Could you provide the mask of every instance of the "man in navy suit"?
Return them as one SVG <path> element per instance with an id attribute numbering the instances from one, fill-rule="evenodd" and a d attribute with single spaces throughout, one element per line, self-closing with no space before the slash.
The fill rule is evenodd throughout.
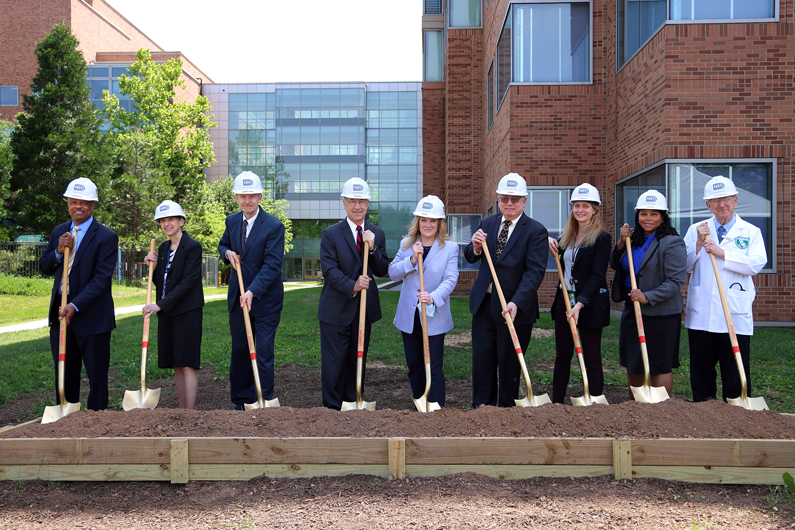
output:
<path id="1" fill-rule="evenodd" d="M 268 401 L 274 397 L 274 342 L 283 304 L 284 293 L 281 271 L 284 255 L 284 242 L 285 226 L 274 216 L 259 208 L 263 190 L 261 180 L 256 174 L 246 171 L 236 177 L 233 190 L 241 211 L 226 217 L 224 233 L 217 249 L 226 264 L 241 264 L 245 292 L 241 292 L 236 272 L 232 271 L 229 282 L 228 299 L 229 320 L 232 343 L 230 371 L 231 398 L 236 410 L 244 410 L 244 404 L 256 403 L 257 399 L 256 387 L 252 369 L 243 314 L 243 303 L 248 308 L 254 337 L 263 398 Z"/>
<path id="2" fill-rule="evenodd" d="M 362 393 L 364 388 L 366 358 L 369 345 L 371 325 L 382 317 L 377 287 L 371 276 L 387 276 L 389 261 L 387 257 L 383 230 L 365 220 L 370 198 L 370 189 L 368 184 L 360 178 L 352 178 L 345 183 L 341 196 L 346 213 L 346 219 L 322 231 L 320 255 L 324 284 L 320 299 L 318 313 L 321 336 L 321 377 L 323 406 L 340 410 L 343 401 L 356 402 L 356 374 L 360 296 L 367 296 L 362 377 Z M 365 242 L 369 243 L 368 272 L 363 274 L 363 255 Z"/>
<path id="3" fill-rule="evenodd" d="M 473 370 L 473 408 L 482 405 L 514 406 L 518 396 L 520 376 L 520 366 L 503 313 L 511 314 L 523 353 L 528 347 L 533 324 L 539 315 L 537 291 L 541 284 L 546 270 L 548 247 L 548 234 L 543 225 L 523 214 L 527 193 L 526 182 L 521 175 L 510 173 L 500 180 L 497 191 L 500 213 L 484 218 L 464 252 L 465 259 L 472 264 L 481 259 L 478 275 L 470 292 L 470 310 L 473 316 L 472 326 Z M 486 259 L 482 259 L 483 241 L 486 241 L 506 303 L 504 313 Z"/>
<path id="4" fill-rule="evenodd" d="M 85 363 L 90 388 L 86 408 L 93 410 L 105 410 L 108 404 L 108 379 L 111 331 L 115 328 L 114 306 L 111 291 L 111 281 L 118 254 L 118 237 L 116 233 L 93 218 L 93 209 L 98 198 L 97 187 L 88 178 L 79 178 L 70 182 L 64 195 L 67 199 L 68 210 L 72 220 L 55 227 L 40 261 L 40 269 L 43 275 L 55 275 L 49 310 L 50 340 L 56 375 L 56 402 L 60 403 L 57 388 L 59 337 L 59 320 L 65 320 L 67 324 L 64 390 L 68 403 L 80 403 L 80 370 Z M 63 268 L 66 264 L 68 269 L 67 306 L 60 309 Z M 64 263 L 65 248 L 70 248 L 70 263 Z"/>

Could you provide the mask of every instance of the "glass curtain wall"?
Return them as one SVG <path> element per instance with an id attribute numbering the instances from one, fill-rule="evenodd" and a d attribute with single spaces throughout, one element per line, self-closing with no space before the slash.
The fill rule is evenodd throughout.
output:
<path id="1" fill-rule="evenodd" d="M 451 241 L 459 246 L 458 266 L 459 270 L 471 269 L 476 270 L 479 268 L 479 263 L 469 263 L 463 256 L 464 249 L 470 242 L 472 236 L 477 230 L 481 220 L 481 215 L 477 214 L 453 214 L 447 216 L 448 230 Z"/>
<path id="2" fill-rule="evenodd" d="M 723 20 L 742 19 L 775 18 L 775 0 L 670 0 L 672 20 Z"/>
<path id="3" fill-rule="evenodd" d="M 618 12 L 618 39 L 617 48 L 619 69 L 666 23 L 667 0 L 618 0 L 617 8 Z"/>
<path id="4" fill-rule="evenodd" d="M 120 75 L 130 75 L 128 68 L 129 65 L 104 65 L 100 66 L 89 66 L 87 77 L 87 84 L 91 90 L 90 97 L 91 103 L 97 106 L 100 111 L 104 109 L 104 105 L 101 100 L 103 90 L 107 90 L 112 94 L 119 98 L 120 107 L 129 112 L 132 110 L 133 105 L 129 95 L 122 95 L 119 90 L 118 79 Z M 108 124 L 104 123 L 102 127 L 103 132 L 107 132 L 109 128 Z"/>

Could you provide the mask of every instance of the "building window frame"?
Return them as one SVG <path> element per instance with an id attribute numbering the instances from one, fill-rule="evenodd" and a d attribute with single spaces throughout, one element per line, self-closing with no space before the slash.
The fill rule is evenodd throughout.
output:
<path id="1" fill-rule="evenodd" d="M 634 52 L 622 62 L 618 45 L 616 45 L 616 73 L 620 72 L 659 32 L 668 25 L 716 24 L 738 24 L 761 23 L 778 23 L 780 20 L 780 0 L 774 0 L 774 15 L 772 18 L 714 19 L 675 20 L 671 18 L 672 0 L 666 0 L 666 19 L 646 40 L 642 42 Z M 624 27 L 620 27 L 621 19 L 619 10 L 622 0 L 616 0 L 616 7 L 615 15 L 616 25 L 616 36 L 621 35 Z"/>
<path id="2" fill-rule="evenodd" d="M 444 45 L 445 39 L 445 33 L 441 30 L 430 30 L 428 29 L 423 31 L 423 82 L 444 82 L 445 56 L 445 49 Z M 440 50 L 441 56 L 439 67 L 439 79 L 429 80 L 428 77 L 428 45 L 429 41 L 428 37 L 428 33 L 441 34 Z"/>
<path id="3" fill-rule="evenodd" d="M 457 241 L 454 237 L 453 231 L 455 226 L 451 219 L 456 218 L 463 218 L 461 217 L 477 219 L 477 223 L 474 223 L 475 231 L 482 221 L 483 215 L 479 213 L 457 213 L 455 214 L 447 214 L 446 218 L 448 226 L 448 234 L 451 238 L 449 242 L 450 243 L 459 245 L 458 267 L 459 271 L 476 271 L 478 268 L 478 264 L 470 264 L 465 260 L 463 250 L 471 241 L 471 233 L 466 241 Z"/>
<path id="4" fill-rule="evenodd" d="M 496 80 L 494 76 L 496 65 L 496 58 L 493 57 L 488 70 L 486 79 L 487 85 L 486 95 L 487 101 L 487 133 L 492 128 L 495 116 L 495 100 L 496 96 L 495 83 Z"/>
<path id="5" fill-rule="evenodd" d="M 559 186 L 528 186 L 528 201 L 525 205 L 524 212 L 527 216 L 537 220 L 533 215 L 532 196 L 534 192 L 566 192 L 565 196 L 561 195 L 561 199 L 565 198 L 565 201 L 559 203 L 560 207 L 564 202 L 567 207 L 565 213 L 560 209 L 559 219 L 560 233 L 555 237 L 553 236 L 548 223 L 540 221 L 548 230 L 550 237 L 559 238 L 565 226 L 572 208 L 570 202 L 573 191 L 577 185 L 561 185 Z M 548 256 L 546 271 L 557 271 L 553 256 Z"/>
<path id="6" fill-rule="evenodd" d="M 6 98 L 10 97 L 7 94 L 12 91 L 14 92 L 14 96 L 15 104 L 6 103 L 2 103 L 3 99 L 4 98 L 0 98 L 0 106 L 9 106 L 7 107 L 19 106 L 19 85 L 4 85 L 0 87 L 0 89 L 5 89 L 4 92 L 6 92 Z"/>
<path id="7" fill-rule="evenodd" d="M 483 15 L 484 9 L 483 0 L 476 0 L 474 1 L 480 5 L 480 10 L 479 17 L 480 21 L 479 25 L 471 26 L 457 26 L 452 24 L 453 11 L 451 3 L 457 1 L 466 1 L 464 0 L 445 0 L 445 29 L 483 29 Z"/>
<path id="8" fill-rule="evenodd" d="M 776 158 L 706 158 L 700 159 L 682 158 L 665 159 L 644 168 L 616 181 L 613 186 L 616 198 L 615 213 L 615 233 L 619 231 L 620 224 L 618 214 L 621 207 L 618 203 L 619 186 L 637 177 L 662 166 L 664 167 L 664 194 L 671 205 L 671 167 L 675 165 L 690 164 L 694 165 L 721 164 L 729 165 L 738 164 L 757 164 L 770 166 L 770 195 L 768 199 L 771 205 L 769 230 L 762 230 L 767 231 L 766 240 L 769 249 L 767 266 L 761 270 L 759 274 L 777 274 L 777 250 L 778 240 L 776 228 L 778 219 L 777 210 L 777 195 L 778 171 Z M 680 232 L 681 237 L 685 236 L 687 227 L 683 227 L 684 234 Z M 697 203 L 703 201 L 694 197 L 693 202 Z"/>

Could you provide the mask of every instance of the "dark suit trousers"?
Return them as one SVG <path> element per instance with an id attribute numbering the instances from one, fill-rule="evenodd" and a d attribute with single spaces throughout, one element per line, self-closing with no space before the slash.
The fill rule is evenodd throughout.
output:
<path id="1" fill-rule="evenodd" d="M 421 398 L 425 390 L 426 381 L 423 339 L 420 312 L 416 309 L 414 320 L 413 330 L 411 334 L 402 332 L 404 348 L 408 369 L 408 376 L 414 399 Z M 429 350 L 431 374 L 431 386 L 427 398 L 428 402 L 434 402 L 443 407 L 445 403 L 445 380 L 443 371 L 444 343 L 445 333 L 429 337 Z"/>
<path id="2" fill-rule="evenodd" d="M 491 295 L 486 294 L 477 313 L 473 315 L 472 328 L 473 368 L 472 372 L 473 392 L 473 408 L 483 404 L 504 407 L 513 407 L 518 396 L 521 374 L 521 367 L 506 323 L 493 321 L 490 312 Z M 515 326 L 522 351 L 526 351 L 532 334 L 532 325 Z"/>
<path id="3" fill-rule="evenodd" d="M 738 398 L 741 394 L 741 384 L 736 362 L 728 333 L 714 333 L 706 331 L 688 329 L 688 335 L 690 354 L 690 376 L 694 402 L 712 400 L 716 399 L 717 394 L 716 371 L 715 366 L 719 363 L 720 367 L 724 401 L 729 398 Z M 750 358 L 750 335 L 736 335 L 747 381 L 747 394 L 751 397 Z"/>
<path id="4" fill-rule="evenodd" d="M 89 392 L 87 400 L 87 408 L 91 410 L 106 410 L 108 405 L 108 376 L 110 356 L 110 331 L 95 335 L 83 336 L 75 334 L 71 327 L 67 326 L 66 335 L 66 351 L 64 367 L 64 387 L 66 400 L 70 403 L 80 403 L 80 377 L 83 363 L 89 380 Z M 60 326 L 56 324 L 50 327 L 50 337 L 51 349 L 55 367 L 56 403 L 60 404 L 58 389 L 58 359 Z"/>
<path id="5" fill-rule="evenodd" d="M 320 322 L 321 346 L 321 375 L 322 397 L 323 406 L 337 410 L 340 410 L 343 401 L 350 402 L 356 402 L 356 378 L 359 314 L 358 308 L 351 324 L 342 326 Z M 366 317 L 365 322 L 364 351 L 361 386 L 363 399 L 366 379 L 366 363 L 371 331 L 371 324 Z"/>
<path id="6" fill-rule="evenodd" d="M 229 316 L 232 344 L 230 371 L 231 401 L 237 405 L 251 404 L 257 402 L 256 386 L 250 356 L 242 308 L 237 302 Z M 281 316 L 281 312 L 276 312 L 269 318 L 251 316 L 251 323 L 257 357 L 257 363 L 262 389 L 263 399 L 268 400 L 273 399 L 274 387 L 274 345 L 275 335 Z"/>
<path id="7" fill-rule="evenodd" d="M 569 322 L 566 320 L 565 305 L 558 288 L 557 296 L 561 298 L 555 307 L 556 313 L 554 317 L 556 353 L 553 375 L 552 403 L 564 403 L 570 376 L 570 368 L 575 346 Z M 603 391 L 604 378 L 601 355 L 601 344 L 602 328 L 588 330 L 577 329 L 583 350 L 583 357 L 589 384 L 589 393 L 593 396 L 602 395 Z"/>

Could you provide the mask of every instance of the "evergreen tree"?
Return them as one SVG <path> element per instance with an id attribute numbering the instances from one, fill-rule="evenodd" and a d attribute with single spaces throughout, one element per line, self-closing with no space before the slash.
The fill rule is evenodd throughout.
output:
<path id="1" fill-rule="evenodd" d="M 13 154 L 10 143 L 11 137 L 15 123 L 0 119 L 0 221 L 7 218 L 6 203 L 8 197 L 10 177 L 13 166 Z M 11 237 L 13 231 L 11 227 L 0 225 L 0 241 L 8 241 Z"/>
<path id="2" fill-rule="evenodd" d="M 18 126 L 12 134 L 11 145 L 15 160 L 10 183 L 11 196 L 7 202 L 10 217 L 28 232 L 49 235 L 54 227 L 68 218 L 68 210 L 62 195 L 68 183 L 77 177 L 86 177 L 100 185 L 106 170 L 107 159 L 101 128 L 102 122 L 89 99 L 90 92 L 87 83 L 87 65 L 78 47 L 79 43 L 66 24 L 53 25 L 48 35 L 36 45 L 35 53 L 40 65 L 31 85 L 33 96 L 22 95 L 24 112 L 17 116 Z"/>

